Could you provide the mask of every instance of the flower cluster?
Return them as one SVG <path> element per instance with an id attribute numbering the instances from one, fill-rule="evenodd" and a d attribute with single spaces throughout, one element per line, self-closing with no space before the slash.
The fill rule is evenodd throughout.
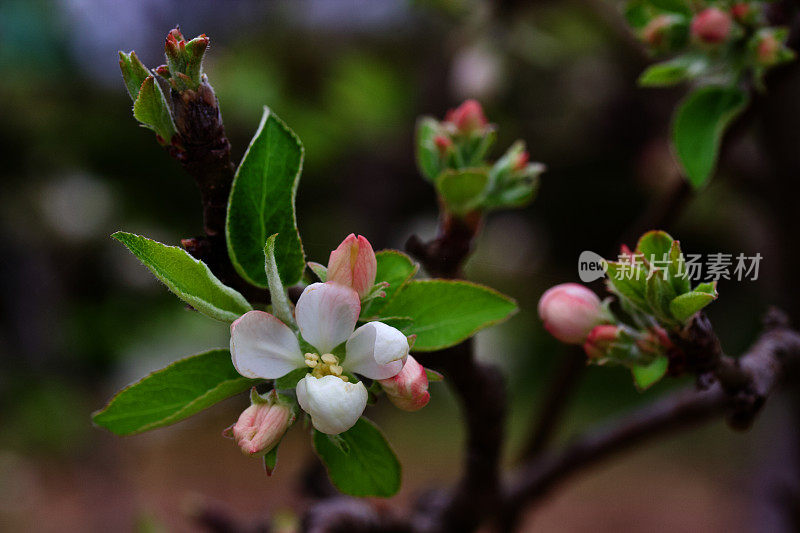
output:
<path id="1" fill-rule="evenodd" d="M 590 363 L 623 365 L 631 369 L 637 386 L 645 388 L 661 378 L 667 372 L 669 352 L 674 348 L 669 333 L 678 331 L 700 310 L 716 298 L 716 283 L 702 283 L 691 289 L 679 243 L 663 232 L 651 231 L 642 236 L 633 251 L 623 245 L 619 262 L 605 262 L 608 289 L 616 296 L 626 321 L 610 310 L 611 299 L 601 302 L 597 295 L 586 287 L 573 283 L 561 284 L 548 289 L 539 300 L 538 311 L 546 329 L 555 337 L 564 343 L 582 345 Z M 635 277 L 616 276 L 622 269 L 638 269 Z M 653 257 L 666 257 L 660 267 L 650 263 Z"/>
<path id="2" fill-rule="evenodd" d="M 435 185 L 440 197 L 448 211 L 458 216 L 464 216 L 468 213 L 504 207 L 520 207 L 532 200 L 536 188 L 538 177 L 544 170 L 543 164 L 530 162 L 524 142 L 518 141 L 511 146 L 502 157 L 493 164 L 487 161 L 488 154 L 496 138 L 496 127 L 489 123 L 480 104 L 474 100 L 467 100 L 458 107 L 447 112 L 443 121 L 430 117 L 422 117 L 417 124 L 416 154 L 418 166 L 423 175 Z"/>
<path id="3" fill-rule="evenodd" d="M 317 265 L 315 270 L 328 280 L 308 285 L 299 297 L 294 312 L 295 329 L 272 314 L 256 310 L 245 313 L 231 325 L 230 350 L 234 367 L 244 377 L 277 380 L 293 375 L 297 378 L 292 384 L 299 407 L 310 416 L 314 429 L 333 436 L 346 431 L 357 422 L 366 407 L 370 394 L 364 378 L 379 385 L 393 404 L 404 410 L 415 411 L 427 404 L 429 398 L 427 375 L 424 368 L 409 354 L 410 340 L 398 329 L 378 321 L 370 321 L 358 326 L 363 303 L 381 291 L 382 285 L 375 285 L 377 263 L 372 247 L 364 237 L 349 235 L 331 255 L 327 268 Z M 263 454 L 276 445 L 295 417 L 270 415 L 277 407 L 254 401 L 231 430 L 241 447 L 250 455 Z"/>
<path id="4" fill-rule="evenodd" d="M 746 73 L 750 72 L 759 86 L 764 73 L 769 68 L 792 59 L 794 54 L 785 45 L 787 29 L 768 26 L 764 2 L 744 1 L 734 3 L 712 2 L 691 3 L 680 0 L 670 3 L 633 0 L 627 6 L 626 16 L 642 41 L 654 55 L 679 54 L 674 60 L 651 67 L 640 80 L 643 85 L 668 85 L 701 76 L 714 77 L 718 83 L 735 83 Z"/>

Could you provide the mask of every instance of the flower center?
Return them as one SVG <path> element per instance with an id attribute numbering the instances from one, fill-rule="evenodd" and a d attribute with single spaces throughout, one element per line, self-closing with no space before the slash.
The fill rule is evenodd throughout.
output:
<path id="1" fill-rule="evenodd" d="M 339 364 L 339 359 L 332 354 L 328 353 L 321 356 L 315 353 L 305 353 L 305 365 L 312 369 L 311 374 L 318 379 L 324 376 L 331 375 L 338 377 L 348 383 L 349 377 L 343 374 L 343 368 Z"/>

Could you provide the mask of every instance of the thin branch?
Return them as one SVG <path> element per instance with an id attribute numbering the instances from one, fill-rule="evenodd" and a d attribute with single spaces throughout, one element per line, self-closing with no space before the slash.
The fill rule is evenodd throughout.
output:
<path id="1" fill-rule="evenodd" d="M 767 329 L 744 356 L 737 360 L 725 357 L 717 370 L 715 381 L 704 390 L 677 393 L 632 413 L 606 429 L 576 439 L 574 443 L 558 454 L 533 461 L 523 467 L 505 493 L 505 503 L 498 518 L 506 531 L 518 524 L 525 508 L 543 497 L 572 475 L 609 457 L 654 437 L 693 426 L 717 415 L 726 414 L 733 426 L 740 429 L 747 426 L 778 383 L 788 375 L 793 375 L 800 360 L 800 333 L 788 328 L 784 317 L 774 312 L 768 316 Z M 747 375 L 746 385 L 739 381 L 742 375 Z"/>

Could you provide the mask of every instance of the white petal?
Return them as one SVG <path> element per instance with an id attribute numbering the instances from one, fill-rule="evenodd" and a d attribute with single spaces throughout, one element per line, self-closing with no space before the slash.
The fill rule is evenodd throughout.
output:
<path id="1" fill-rule="evenodd" d="M 303 410 L 310 414 L 313 426 L 318 430 L 324 433 L 334 435 L 348 430 L 355 424 L 363 412 L 366 406 L 368 395 L 366 388 L 362 382 L 352 383 L 346 382 L 338 377 L 330 375 L 317 378 L 309 374 L 298 382 L 296 389 L 298 402 Z"/>
<path id="2" fill-rule="evenodd" d="M 305 366 L 304 359 L 297 338 L 292 330 L 272 315 L 261 311 L 249 311 L 232 323 L 230 349 L 234 366 L 240 374 L 246 377 L 271 379 L 278 378 L 297 368 Z"/>
<path id="3" fill-rule="evenodd" d="M 322 353 L 329 353 L 348 338 L 353 331 L 360 312 L 360 300 L 358 295 L 353 289 L 339 284 L 329 283 L 315 283 L 305 288 L 298 301 L 295 310 L 296 320 L 304 339 Z"/>
<path id="4" fill-rule="evenodd" d="M 346 355 L 343 365 L 348 371 L 357 373 L 372 379 L 387 379 L 393 377 L 401 371 L 406 357 L 409 351 L 408 341 L 405 335 L 397 329 L 380 322 L 370 322 L 358 328 L 347 341 L 346 348 Z"/>

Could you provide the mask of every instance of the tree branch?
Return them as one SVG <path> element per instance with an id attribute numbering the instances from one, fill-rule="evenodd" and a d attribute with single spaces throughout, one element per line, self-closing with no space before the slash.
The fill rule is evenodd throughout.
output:
<path id="1" fill-rule="evenodd" d="M 773 311 L 768 316 L 765 331 L 744 356 L 736 360 L 724 356 L 713 368 L 714 381 L 704 384 L 705 391 L 685 391 L 666 397 L 623 418 L 608 428 L 580 437 L 560 453 L 531 462 L 521 469 L 506 491 L 504 504 L 498 517 L 505 530 L 512 529 L 519 521 L 526 507 L 546 495 L 562 482 L 581 470 L 654 437 L 693 426 L 712 417 L 724 414 L 736 429 L 747 428 L 767 397 L 784 378 L 795 375 L 800 357 L 800 333 L 788 328 L 783 314 Z"/>

